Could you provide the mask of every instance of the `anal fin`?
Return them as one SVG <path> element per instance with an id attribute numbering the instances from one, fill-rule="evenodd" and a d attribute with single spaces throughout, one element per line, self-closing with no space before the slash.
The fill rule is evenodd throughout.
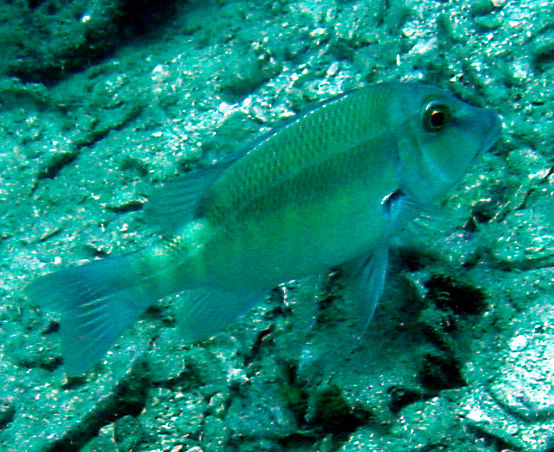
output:
<path id="1" fill-rule="evenodd" d="M 185 296 L 190 299 L 179 311 L 177 320 L 180 336 L 187 342 L 195 342 L 209 338 L 234 323 L 236 319 L 245 313 L 252 307 L 263 299 L 264 292 L 255 292 L 249 293 L 224 291 L 208 288 L 199 288 L 187 291 Z"/>

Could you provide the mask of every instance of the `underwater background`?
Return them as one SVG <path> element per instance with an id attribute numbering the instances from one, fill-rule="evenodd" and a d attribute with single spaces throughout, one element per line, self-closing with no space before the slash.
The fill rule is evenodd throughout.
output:
<path id="1" fill-rule="evenodd" d="M 5 0 L 0 3 L 0 275 L 0 451 L 522 451 L 554 452 L 554 202 L 553 143 L 554 7 L 551 0 L 402 1 L 398 0 L 332 1 L 169 1 L 91 0 L 87 1 Z M 65 378 L 58 336 L 58 313 L 43 311 L 24 297 L 21 290 L 39 274 L 98 258 L 130 252 L 154 243 L 158 236 L 143 221 L 141 210 L 152 191 L 177 175 L 237 151 L 246 141 L 318 101 L 371 82 L 419 80 L 448 89 L 466 101 L 501 113 L 504 131 L 498 144 L 481 158 L 444 203 L 401 234 L 394 249 L 385 292 L 364 341 L 358 344 L 354 309 L 337 277 L 322 284 L 310 277 L 279 286 L 236 324 L 202 344 L 184 344 L 175 332 L 175 315 L 182 297 L 166 298 L 155 304 L 83 378 Z"/>

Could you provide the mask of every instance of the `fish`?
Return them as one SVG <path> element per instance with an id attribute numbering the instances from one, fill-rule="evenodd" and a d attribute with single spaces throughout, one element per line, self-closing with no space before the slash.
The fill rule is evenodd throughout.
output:
<path id="1" fill-rule="evenodd" d="M 160 188 L 150 196 L 143 209 L 146 220 L 161 231 L 159 243 L 130 254 L 95 260 L 80 266 L 62 269 L 33 279 L 24 289 L 26 296 L 46 309 L 61 312 L 60 332 L 65 374 L 78 377 L 100 360 L 119 337 L 153 303 L 166 296 L 186 292 L 189 301 L 179 308 L 178 327 L 184 340 L 194 343 L 210 337 L 234 322 L 278 284 L 310 275 L 328 275 L 331 270 L 340 270 L 347 293 L 357 307 L 356 315 L 362 328 L 367 328 L 384 289 L 391 238 L 417 217 L 418 213 L 441 200 L 462 178 L 479 157 L 494 145 L 501 132 L 499 116 L 492 110 L 470 105 L 438 87 L 416 83 L 389 82 L 369 85 L 349 91 L 312 106 L 220 162 L 186 174 Z"/>

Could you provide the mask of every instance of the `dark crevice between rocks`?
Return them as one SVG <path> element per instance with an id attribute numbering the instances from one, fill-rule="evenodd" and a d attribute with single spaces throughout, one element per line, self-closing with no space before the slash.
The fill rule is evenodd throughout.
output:
<path id="1" fill-rule="evenodd" d="M 293 434 L 278 439 L 280 445 L 287 450 L 302 450 L 311 448 L 324 438 L 332 435 L 330 451 L 338 450 L 355 430 L 362 425 L 366 424 L 370 417 L 369 413 L 364 410 L 350 407 L 344 398 L 339 388 L 334 385 L 329 385 L 319 389 L 311 401 L 307 390 L 303 388 L 298 379 L 296 365 L 292 363 L 285 364 L 284 374 L 286 381 L 282 389 L 283 398 L 296 419 L 298 430 Z M 310 402 L 313 406 L 309 409 Z"/>
<path id="2" fill-rule="evenodd" d="M 263 345 L 273 341 L 271 334 L 273 331 L 273 325 L 270 326 L 260 331 L 251 347 L 249 347 L 248 352 L 244 354 L 243 364 L 246 368 L 259 358 L 261 351 Z"/>
<path id="3" fill-rule="evenodd" d="M 34 49 L 29 49 L 9 66 L 8 75 L 17 77 L 26 83 L 41 83 L 48 86 L 52 86 L 72 73 L 79 72 L 111 56 L 116 49 L 136 42 L 138 37 L 146 37 L 164 29 L 165 25 L 174 18 L 180 4 L 186 4 L 186 0 L 169 0 L 162 2 L 155 2 L 147 0 L 120 0 L 96 13 L 105 17 L 95 17 L 88 28 L 76 23 L 74 31 L 65 30 L 68 35 L 73 33 L 81 37 L 74 42 L 61 46 L 53 46 L 51 51 L 38 52 Z M 70 20 L 57 11 L 52 10 L 52 3 L 45 0 L 29 0 L 28 19 L 32 24 L 34 15 L 59 15 L 52 20 L 65 21 Z M 44 41 L 48 41 L 48 30 L 42 30 Z"/>
<path id="4" fill-rule="evenodd" d="M 396 414 L 404 407 L 429 397 L 429 395 L 424 393 L 420 388 L 409 388 L 394 386 L 390 386 L 387 391 L 390 397 L 389 403 L 389 407 L 392 413 Z"/>
<path id="5" fill-rule="evenodd" d="M 330 385 L 318 391 L 315 397 L 314 406 L 314 414 L 309 423 L 312 428 L 321 433 L 321 438 L 331 433 L 333 436 L 331 450 L 338 450 L 342 445 L 357 428 L 367 423 L 370 418 L 370 414 L 364 410 L 350 407 L 339 388 L 333 385 Z"/>
<path id="6" fill-rule="evenodd" d="M 430 343 L 437 348 L 439 352 L 452 356 L 462 356 L 464 331 L 470 316 L 476 316 L 483 313 L 486 309 L 485 295 L 480 289 L 458 281 L 448 276 L 442 275 L 433 275 L 423 285 L 426 290 L 426 294 L 422 301 L 423 307 L 419 312 L 417 320 L 420 329 L 425 335 Z"/>
<path id="7" fill-rule="evenodd" d="M 391 251 L 390 259 L 393 266 L 405 269 L 410 272 L 415 272 L 423 269 L 433 261 L 431 257 L 423 254 L 422 250 L 405 246 Z"/>
<path id="8" fill-rule="evenodd" d="M 290 362 L 285 362 L 282 372 L 285 378 L 282 387 L 282 395 L 286 404 L 292 412 L 299 427 L 304 429 L 306 426 L 306 416 L 308 408 L 308 394 L 299 381 L 297 373 L 298 369 L 296 363 Z"/>
<path id="9" fill-rule="evenodd" d="M 0 400 L 0 429 L 4 428 L 10 423 L 11 423 L 15 416 L 16 409 L 13 403 L 9 401 L 5 400 Z"/>
<path id="10" fill-rule="evenodd" d="M 389 396 L 389 409 L 393 414 L 397 414 L 405 407 L 414 403 L 436 397 L 441 391 L 463 387 L 467 385 L 462 373 L 462 368 L 463 362 L 456 357 L 440 351 L 434 351 L 424 355 L 419 367 L 418 376 L 419 386 L 411 387 L 393 386 L 389 387 L 387 391 Z"/>
<path id="11" fill-rule="evenodd" d="M 479 289 L 469 284 L 458 281 L 448 276 L 442 275 L 433 275 L 424 285 L 427 290 L 427 295 L 438 308 L 443 311 L 450 311 L 457 315 L 469 314 L 470 315 L 480 315 L 485 311 L 487 306 L 484 293 Z"/>
<path id="12" fill-rule="evenodd" d="M 183 0 L 165 0 L 162 2 L 147 0 L 120 0 L 120 19 L 116 22 L 120 31 L 130 37 L 143 35 L 154 32 L 160 27 L 162 27 L 174 18 L 179 6 L 187 2 Z"/>
<path id="13" fill-rule="evenodd" d="M 467 318 L 480 315 L 486 310 L 487 305 L 484 293 L 478 288 L 449 276 L 440 274 L 431 276 L 424 284 L 426 296 L 420 301 L 424 304 L 417 317 L 418 329 L 426 336 L 428 345 L 424 346 L 417 375 L 419 386 L 411 388 L 401 387 L 392 387 L 388 390 L 390 398 L 389 405 L 391 412 L 397 413 L 407 405 L 436 396 L 441 391 L 463 387 L 467 385 L 462 372 L 466 354 L 464 339 L 467 328 Z"/>
<path id="14" fill-rule="evenodd" d="M 317 304 L 318 309 L 315 329 L 323 327 L 324 329 L 337 324 L 346 320 L 344 311 L 340 305 L 344 297 L 345 291 L 345 287 L 341 269 L 337 268 L 332 270 L 327 278 L 323 279 L 320 286 L 318 287 Z"/>
<path id="15" fill-rule="evenodd" d="M 542 40 L 536 40 L 538 41 L 535 46 L 534 56 L 533 60 L 534 66 L 539 72 L 545 72 L 550 69 L 551 69 L 554 64 L 554 28 L 550 36 L 546 35 L 546 38 Z"/>
<path id="16" fill-rule="evenodd" d="M 125 202 L 119 205 L 106 205 L 105 209 L 115 213 L 123 213 L 134 212 L 142 210 L 144 203 L 140 200 L 133 199 Z"/>
<path id="17" fill-rule="evenodd" d="M 294 416 L 297 426 L 297 432 L 278 439 L 279 444 L 286 450 L 301 450 L 313 448 L 314 444 L 321 439 L 321 434 L 313 429 L 307 422 L 306 418 L 308 410 L 308 400 L 309 394 L 298 379 L 298 368 L 296 363 L 292 362 L 285 362 L 282 368 L 283 382 L 281 386 L 281 395 L 284 401 Z"/>
<path id="18" fill-rule="evenodd" d="M 69 165 L 78 158 L 83 149 L 92 146 L 103 139 L 113 130 L 120 130 L 142 114 L 143 108 L 141 105 L 130 107 L 127 113 L 120 122 L 102 127 L 96 127 L 89 132 L 85 133 L 80 137 L 74 141 L 70 148 L 65 150 L 56 152 L 45 158 L 38 169 L 37 178 L 32 190 L 34 192 L 38 187 L 40 179 L 52 179 L 56 177 L 62 169 Z M 142 204 L 139 206 L 134 205 L 128 210 L 141 210 Z"/>
<path id="19" fill-rule="evenodd" d="M 125 416 L 138 416 L 145 407 L 147 390 L 149 385 L 148 374 L 145 361 L 131 373 L 117 383 L 113 382 L 114 388 L 112 393 L 107 397 L 100 399 L 95 408 L 88 413 L 83 414 L 80 422 L 70 429 L 59 439 L 54 441 L 43 449 L 47 452 L 77 452 L 89 441 L 96 436 L 101 428 Z"/>
<path id="20" fill-rule="evenodd" d="M 35 9 L 39 7 L 46 1 L 44 0 L 27 0 L 27 5 L 28 5 L 30 9 Z"/>
<path id="21" fill-rule="evenodd" d="M 418 378 L 423 388 L 435 394 L 443 390 L 458 388 L 468 385 L 462 374 L 462 362 L 455 357 L 444 353 L 429 353 L 425 355 L 418 373 Z"/>
<path id="22" fill-rule="evenodd" d="M 277 440 L 280 446 L 285 450 L 295 450 L 299 451 L 304 450 L 313 450 L 313 446 L 321 439 L 320 435 L 313 432 L 301 431 L 303 432 L 298 432 L 279 439 Z"/>
<path id="23" fill-rule="evenodd" d="M 67 165 L 74 161 L 77 157 L 79 153 L 74 150 L 70 150 L 66 152 L 58 152 L 52 155 L 46 162 L 39 170 L 37 176 L 38 179 L 53 178 Z"/>
<path id="24" fill-rule="evenodd" d="M 315 411 L 310 423 L 312 426 L 321 427 L 323 431 L 332 433 L 338 435 L 343 435 L 346 437 L 369 419 L 368 413 L 352 409 L 347 403 L 338 387 L 332 385 L 321 390 L 316 394 L 315 403 Z"/>

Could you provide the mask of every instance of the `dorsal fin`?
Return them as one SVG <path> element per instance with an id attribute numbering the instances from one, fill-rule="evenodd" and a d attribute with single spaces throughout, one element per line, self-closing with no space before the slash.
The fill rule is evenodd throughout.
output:
<path id="1" fill-rule="evenodd" d="M 220 162 L 180 176 L 176 179 L 168 182 L 154 190 L 144 207 L 144 218 L 147 223 L 165 233 L 172 233 L 196 217 L 196 212 L 199 201 L 211 184 L 215 182 L 228 167 L 245 153 L 241 152 L 232 155 Z"/>

